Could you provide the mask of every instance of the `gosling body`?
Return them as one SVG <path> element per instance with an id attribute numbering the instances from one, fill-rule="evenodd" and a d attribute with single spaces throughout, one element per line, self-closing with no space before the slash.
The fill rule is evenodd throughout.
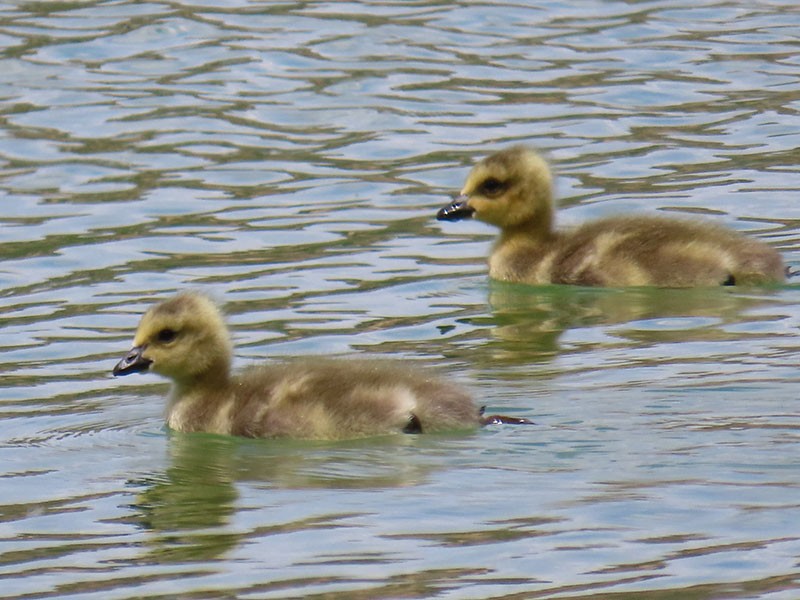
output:
<path id="1" fill-rule="evenodd" d="M 421 433 L 475 428 L 486 423 L 503 422 L 524 423 L 528 420 L 498 416 L 484 416 L 462 388 L 418 370 L 391 361 L 306 358 L 275 364 L 252 366 L 237 375 L 231 375 L 232 345 L 227 327 L 217 306 L 203 294 L 185 292 L 150 308 L 142 318 L 135 335 L 133 347 L 114 367 L 113 374 L 117 376 L 150 370 L 171 379 L 173 384 L 166 411 L 166 422 L 171 429 L 182 432 L 201 432 L 267 438 L 343 439 L 397 433 Z"/>
<path id="2" fill-rule="evenodd" d="M 489 274 L 495 280 L 533 284 L 563 284 L 614 287 L 637 286 L 680 287 L 773 284 L 785 281 L 785 266 L 778 252 L 764 243 L 711 223 L 651 216 L 628 216 L 604 218 L 590 222 L 569 231 L 555 230 L 551 172 L 546 162 L 533 150 L 524 146 L 514 146 L 488 157 L 474 166 L 458 198 L 438 212 L 437 219 L 453 221 L 472 217 L 499 227 L 501 231 L 489 256 Z"/>

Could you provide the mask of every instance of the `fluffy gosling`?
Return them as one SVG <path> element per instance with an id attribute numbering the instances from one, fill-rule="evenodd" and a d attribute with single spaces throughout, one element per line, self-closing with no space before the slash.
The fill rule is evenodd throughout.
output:
<path id="1" fill-rule="evenodd" d="M 604 218 L 587 223 L 571 231 L 555 231 L 551 172 L 546 162 L 533 149 L 517 145 L 491 155 L 479 162 L 471 171 L 459 196 L 436 214 L 438 220 L 455 221 L 471 217 L 499 227 L 501 231 L 489 258 L 489 275 L 496 280 L 534 284 L 563 284 L 614 287 L 637 286 L 679 287 L 776 284 L 785 281 L 786 270 L 779 253 L 768 245 L 715 224 L 649 216 L 628 216 Z"/>
<path id="2" fill-rule="evenodd" d="M 173 384 L 166 412 L 166 422 L 171 429 L 182 432 L 202 432 L 264 438 L 342 439 L 398 433 L 416 433 L 471 429 L 489 423 L 530 423 L 527 419 L 499 416 L 484 416 L 464 390 L 453 384 L 433 378 L 429 374 L 387 361 L 308 358 L 278 364 L 253 366 L 236 375 L 231 374 L 232 346 L 228 329 L 217 306 L 206 296 L 193 292 L 184 292 L 150 308 L 141 319 L 131 349 L 112 370 L 115 376 L 151 370 L 172 380 Z"/>

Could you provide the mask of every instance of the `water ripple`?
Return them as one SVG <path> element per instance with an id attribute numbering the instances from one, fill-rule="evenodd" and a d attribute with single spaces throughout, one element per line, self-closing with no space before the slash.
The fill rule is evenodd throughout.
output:
<path id="1" fill-rule="evenodd" d="M 521 141 L 541 147 L 557 170 L 562 224 L 621 211 L 697 215 L 744 231 L 778 247 L 795 270 L 800 268 L 797 149 L 800 139 L 796 37 L 800 15 L 789 0 L 745 4 L 734 0 L 623 2 L 282 2 L 90 2 L 0 4 L 0 359 L 0 446 L 5 495 L 0 522 L 0 574 L 9 595 L 34 598 L 254 595 L 261 597 L 550 597 L 694 595 L 710 598 L 794 598 L 800 542 L 795 455 L 799 300 L 796 283 L 770 290 L 590 290 L 509 286 L 486 282 L 484 261 L 494 232 L 479 223 L 440 226 L 432 215 L 461 184 L 469 165 L 494 148 Z M 289 354 L 386 355 L 432 363 L 473 389 L 483 405 L 536 420 L 536 429 L 490 428 L 473 435 L 333 444 L 279 443 L 171 436 L 162 429 L 164 383 L 148 378 L 111 379 L 110 368 L 129 345 L 138 316 L 151 302 L 184 287 L 203 287 L 226 303 L 240 364 Z"/>

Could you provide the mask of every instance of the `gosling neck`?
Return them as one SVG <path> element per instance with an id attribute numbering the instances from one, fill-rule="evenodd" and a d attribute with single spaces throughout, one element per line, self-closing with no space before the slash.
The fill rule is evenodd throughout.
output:
<path id="1" fill-rule="evenodd" d="M 230 371 L 230 362 L 226 360 L 221 360 L 216 363 L 209 366 L 201 372 L 184 378 L 174 380 L 174 396 L 177 398 L 187 395 L 192 395 L 195 391 L 212 390 L 220 391 L 229 389 L 232 384 L 232 379 Z"/>
<path id="2" fill-rule="evenodd" d="M 544 214 L 540 214 L 533 218 L 521 223 L 502 228 L 497 244 L 502 245 L 511 241 L 531 243 L 537 245 L 551 242 L 557 235 L 553 227 L 553 216 L 552 211 L 548 211 Z"/>

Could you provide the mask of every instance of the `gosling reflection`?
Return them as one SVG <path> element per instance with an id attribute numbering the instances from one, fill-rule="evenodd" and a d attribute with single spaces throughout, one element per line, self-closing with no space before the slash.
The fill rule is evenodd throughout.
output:
<path id="1" fill-rule="evenodd" d="M 569 330 L 602 326 L 615 326 L 613 334 L 616 339 L 636 345 L 672 341 L 738 339 L 742 334 L 727 331 L 726 326 L 764 317 L 751 317 L 747 314 L 753 309 L 778 302 L 777 292 L 769 290 L 750 290 L 746 295 L 723 288 L 671 289 L 657 288 L 615 289 L 556 286 L 537 287 L 491 282 L 488 299 L 492 316 L 468 320 L 473 324 L 490 326 L 476 329 L 465 335 L 475 338 L 469 343 L 470 355 L 466 358 L 476 364 L 516 366 L 547 363 L 564 351 L 563 334 Z M 688 318 L 687 322 L 658 323 L 658 319 Z M 696 320 L 703 318 L 714 319 L 711 327 Z M 652 324 L 636 323 L 651 320 Z"/>
<path id="2" fill-rule="evenodd" d="M 142 527 L 157 534 L 152 539 L 148 557 L 161 562 L 180 562 L 188 560 L 205 560 L 220 557 L 238 545 L 240 536 L 231 532 L 227 527 L 238 497 L 231 471 L 232 444 L 226 439 L 215 436 L 184 436 L 182 440 L 173 439 L 170 445 L 171 465 L 161 476 L 151 476 L 137 483 L 144 484 L 147 488 L 140 493 L 134 508 L 139 511 L 135 518 Z"/>
<path id="3" fill-rule="evenodd" d="M 264 535 L 265 531 L 240 533 L 230 527 L 234 515 L 245 508 L 241 506 L 239 487 L 245 485 L 281 489 L 378 489 L 415 486 L 427 481 L 436 468 L 438 448 L 452 439 L 461 439 L 458 435 L 402 436 L 334 442 L 304 441 L 295 440 L 265 441 L 206 434 L 172 434 L 169 441 L 170 465 L 164 473 L 131 482 L 144 488 L 133 505 L 135 523 L 154 534 L 145 559 L 163 562 L 177 562 L 218 558 L 240 545 L 249 536 Z M 334 513 L 277 525 L 281 532 L 316 529 L 328 522 L 336 522 L 342 515 Z"/>

